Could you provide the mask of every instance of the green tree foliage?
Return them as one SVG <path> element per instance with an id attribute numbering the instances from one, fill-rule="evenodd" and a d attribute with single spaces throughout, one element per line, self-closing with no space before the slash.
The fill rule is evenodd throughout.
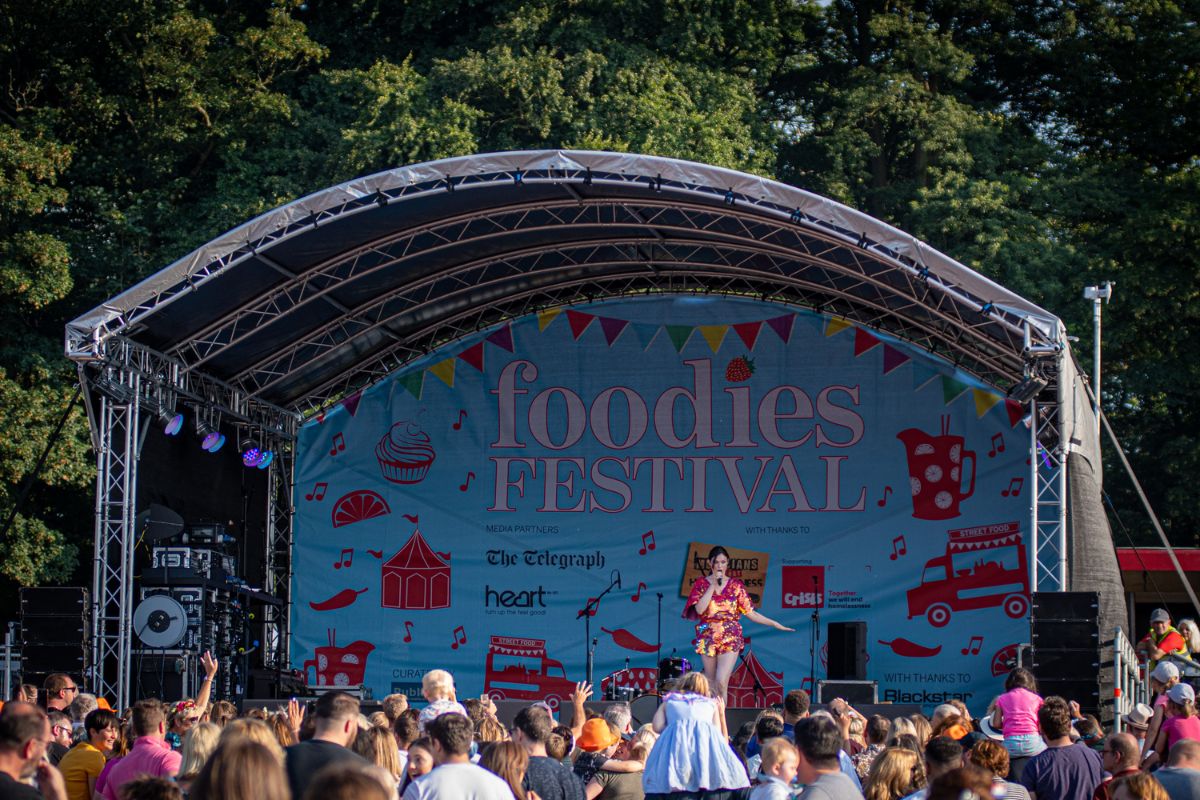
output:
<path id="1" fill-rule="evenodd" d="M 778 177 L 882 217 L 1064 316 L 1088 353 L 1091 314 L 1078 293 L 1085 284 L 1114 278 L 1119 286 L 1106 329 L 1107 402 L 1161 511 L 1186 543 L 1200 524 L 1200 504 L 1182 480 L 1199 458 L 1195 302 L 1197 37 L 1194 2 L 1001 0 L 436 0 L 270 0 L 0 0 L 0 295 L 6 335 L 0 347 L 0 421 L 24 435 L 0 439 L 0 508 L 9 509 L 73 392 L 74 369 L 60 355 L 63 323 L 220 233 L 259 213 L 333 183 L 407 163 L 483 151 L 562 146 L 632 151 L 692 159 Z M 24 583 L 65 577 L 88 542 L 92 455 L 83 415 L 76 409 L 0 555 L 0 574 Z M 1123 486 L 1111 482 L 1127 521 L 1138 517 Z"/>

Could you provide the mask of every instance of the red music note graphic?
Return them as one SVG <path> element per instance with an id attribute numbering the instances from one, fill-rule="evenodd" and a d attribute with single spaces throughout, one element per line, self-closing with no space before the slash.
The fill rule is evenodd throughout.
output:
<path id="1" fill-rule="evenodd" d="M 896 536 L 892 541 L 893 547 L 893 551 L 889 558 L 894 561 L 900 556 L 906 555 L 907 551 L 907 545 L 904 535 Z"/>
<path id="2" fill-rule="evenodd" d="M 413 623 L 410 621 L 405 621 L 404 623 L 406 634 L 402 641 L 405 643 L 412 643 L 412 638 L 411 631 L 413 627 Z M 464 639 L 465 642 L 465 636 Z"/>
<path id="3" fill-rule="evenodd" d="M 313 490 L 305 495 L 305 499 L 309 501 L 321 501 L 325 496 L 328 486 L 327 482 L 318 482 L 313 488 Z"/>
<path id="4" fill-rule="evenodd" d="M 877 502 L 877 507 L 882 507 L 886 506 L 887 501 L 889 497 L 893 490 L 891 486 L 885 486 L 883 494 L 881 498 Z"/>
<path id="5" fill-rule="evenodd" d="M 972 636 L 967 646 L 960 651 L 964 655 L 975 655 L 979 653 L 984 641 L 983 636 Z"/>
<path id="6" fill-rule="evenodd" d="M 451 646 L 452 649 L 457 650 L 459 646 L 467 643 L 467 637 L 464 626 L 459 625 L 453 632 L 454 640 Z"/>
<path id="7" fill-rule="evenodd" d="M 641 539 L 642 543 L 642 547 L 638 551 L 639 555 L 646 555 L 648 551 L 652 551 L 656 549 L 655 538 L 653 530 L 642 535 Z"/>
<path id="8" fill-rule="evenodd" d="M 371 550 L 369 549 L 365 551 L 373 557 L 381 560 L 383 555 L 383 550 Z"/>
<path id="9" fill-rule="evenodd" d="M 995 457 L 997 453 L 1001 453 L 1005 452 L 1005 444 L 1003 436 L 1003 433 L 997 433 L 991 437 L 991 448 L 988 453 L 989 458 Z"/>
<path id="10" fill-rule="evenodd" d="M 643 582 L 639 582 L 637 591 L 631 598 L 631 602 L 639 602 L 642 590 L 649 587 Z"/>
<path id="11" fill-rule="evenodd" d="M 585 605 L 585 609 L 587 612 L 587 616 L 591 617 L 595 617 L 598 611 L 599 605 L 599 598 L 595 597 L 589 597 Z"/>
<path id="12" fill-rule="evenodd" d="M 476 477 L 475 473 L 470 470 L 467 474 L 467 478 L 465 482 L 458 487 L 461 492 L 465 492 L 468 490 L 471 480 Z"/>
<path id="13" fill-rule="evenodd" d="M 338 561 L 333 564 L 335 569 L 339 569 L 352 566 L 353 555 L 354 551 L 352 548 L 346 548 L 342 550 Z"/>
<path id="14" fill-rule="evenodd" d="M 461 430 L 462 424 L 462 420 L 469 415 L 466 410 L 459 410 L 458 420 L 452 425 L 453 430 Z"/>
<path id="15" fill-rule="evenodd" d="M 1001 491 L 1001 496 L 1006 497 L 1012 496 L 1015 497 L 1019 496 L 1023 487 L 1024 479 L 1023 477 L 1016 477 L 1011 480 L 1009 486 Z"/>
<path id="16" fill-rule="evenodd" d="M 340 432 L 333 437 L 330 452 L 330 456 L 336 456 L 339 452 L 343 452 L 345 449 L 343 434 Z"/>

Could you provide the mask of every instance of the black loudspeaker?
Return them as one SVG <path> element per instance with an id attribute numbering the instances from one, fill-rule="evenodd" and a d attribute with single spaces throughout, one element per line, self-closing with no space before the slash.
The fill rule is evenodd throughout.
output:
<path id="1" fill-rule="evenodd" d="M 1032 627 L 1031 640 L 1034 651 L 1059 650 L 1077 650 L 1098 651 L 1100 642 L 1100 633 L 1097 621 L 1067 620 L 1042 620 L 1034 619 Z"/>
<path id="2" fill-rule="evenodd" d="M 81 587 L 27 587 L 20 590 L 22 644 L 22 675 L 24 681 L 39 684 L 51 673 L 64 672 L 81 681 L 88 667 L 91 634 L 89 592 Z"/>
<path id="3" fill-rule="evenodd" d="M 826 680 L 817 682 L 817 702 L 827 704 L 838 698 L 842 698 L 855 707 L 878 704 L 878 681 L 854 681 L 848 680 L 842 681 Z"/>
<path id="4" fill-rule="evenodd" d="M 186 662 L 181 652 L 147 651 L 134 650 L 133 659 L 135 684 L 133 688 L 133 698 L 157 698 L 166 702 L 178 701 L 185 697 L 184 675 Z M 187 688 L 193 694 L 198 688 L 190 684 Z"/>
<path id="5" fill-rule="evenodd" d="M 1031 599 L 1031 636 L 1032 650 L 1028 664 L 1038 682 L 1040 694 L 1044 696 L 1056 695 L 1078 702 L 1083 713 L 1100 714 L 1100 690 L 1101 640 L 1098 616 L 1099 610 L 1099 594 L 1092 592 L 1034 592 Z"/>
<path id="6" fill-rule="evenodd" d="M 1032 619 L 1097 620 L 1099 612 L 1099 594 L 1094 592 L 1033 592 L 1031 600 L 1031 615 Z"/>
<path id="7" fill-rule="evenodd" d="M 832 622 L 827 625 L 827 676 L 829 681 L 866 681 L 867 650 L 866 646 L 867 636 L 866 621 L 853 621 L 851 622 Z"/>

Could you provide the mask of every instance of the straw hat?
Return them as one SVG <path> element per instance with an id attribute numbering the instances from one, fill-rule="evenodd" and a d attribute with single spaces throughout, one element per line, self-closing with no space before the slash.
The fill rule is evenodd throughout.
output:
<path id="1" fill-rule="evenodd" d="M 603 750 L 620 741 L 620 736 L 611 730 L 607 721 L 602 718 L 594 718 L 585 722 L 580 737 L 575 744 L 584 751 L 595 752 Z"/>
<path id="2" fill-rule="evenodd" d="M 1149 722 L 1153 715 L 1153 711 L 1150 706 L 1143 703 L 1138 703 L 1132 711 L 1122 717 L 1124 724 L 1128 727 L 1143 731 L 1147 731 Z"/>
<path id="3" fill-rule="evenodd" d="M 989 714 L 979 720 L 980 730 L 987 738 L 996 741 L 1003 741 L 1003 733 L 992 725 L 991 718 Z"/>

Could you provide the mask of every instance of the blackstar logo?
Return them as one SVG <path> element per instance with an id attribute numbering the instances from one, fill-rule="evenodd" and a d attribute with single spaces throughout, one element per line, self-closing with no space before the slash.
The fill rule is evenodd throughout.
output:
<path id="1" fill-rule="evenodd" d="M 546 608 L 545 596 L 549 593 L 542 585 L 533 589 L 517 590 L 497 589 L 487 585 L 485 589 L 485 607 L 508 608 Z"/>
<path id="2" fill-rule="evenodd" d="M 825 566 L 783 566 L 782 571 L 782 600 L 781 604 L 783 608 L 823 608 L 825 604 Z"/>

